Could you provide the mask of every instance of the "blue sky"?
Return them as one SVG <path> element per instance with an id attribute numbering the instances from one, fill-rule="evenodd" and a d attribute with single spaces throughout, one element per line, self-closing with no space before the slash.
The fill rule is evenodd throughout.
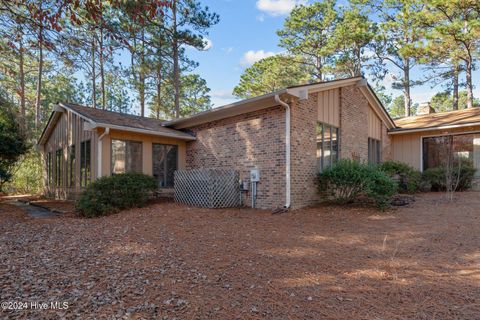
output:
<path id="1" fill-rule="evenodd" d="M 278 38 L 275 31 L 282 27 L 285 18 L 296 3 L 307 3 L 307 0 L 203 0 L 202 2 L 220 15 L 220 23 L 212 28 L 208 37 L 211 43 L 211 49 L 202 52 L 189 48 L 189 56 L 201 64 L 195 72 L 200 74 L 207 82 L 211 89 L 212 101 L 217 107 L 237 100 L 231 94 L 232 90 L 238 82 L 242 71 L 256 60 L 274 53 L 278 53 L 284 50 L 278 46 Z M 441 91 L 441 87 L 432 89 L 428 85 L 413 88 L 412 95 L 414 103 L 428 101 L 435 92 Z M 476 71 L 474 75 L 474 84 L 478 83 L 480 76 L 480 72 Z M 413 70 L 413 77 L 418 78 L 421 74 L 421 70 Z M 400 91 L 390 90 L 394 96 L 401 95 Z M 477 87 L 474 93 L 476 97 L 480 97 L 480 91 Z M 389 76 L 384 85 L 390 89 Z"/>

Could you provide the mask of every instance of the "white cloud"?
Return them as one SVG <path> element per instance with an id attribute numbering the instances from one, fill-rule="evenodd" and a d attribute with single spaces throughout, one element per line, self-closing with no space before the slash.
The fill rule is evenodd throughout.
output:
<path id="1" fill-rule="evenodd" d="M 204 47 L 202 51 L 207 51 L 213 47 L 213 44 L 211 40 L 207 38 L 203 38 Z"/>
<path id="2" fill-rule="evenodd" d="M 257 9 L 261 11 L 265 12 L 273 16 L 285 15 L 291 12 L 293 8 L 297 5 L 305 5 L 307 2 L 307 0 L 257 0 L 256 5 Z"/>
<path id="3" fill-rule="evenodd" d="M 241 66 L 246 67 L 248 67 L 252 65 L 256 62 L 262 59 L 273 56 L 276 54 L 273 52 L 261 50 L 256 51 L 252 50 L 245 52 L 240 62 Z"/>

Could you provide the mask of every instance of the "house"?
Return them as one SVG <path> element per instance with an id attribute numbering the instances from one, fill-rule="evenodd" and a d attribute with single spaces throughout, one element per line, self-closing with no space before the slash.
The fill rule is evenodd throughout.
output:
<path id="1" fill-rule="evenodd" d="M 455 135 L 456 149 L 462 156 L 470 157 L 480 169 L 480 134 L 480 110 L 476 109 L 425 115 L 393 121 L 367 82 L 361 76 L 345 79 L 292 87 L 203 112 L 187 118 L 163 121 L 62 103 L 56 106 L 39 141 L 45 163 L 46 193 L 58 197 L 73 197 L 90 182 L 98 177 L 130 171 L 138 171 L 154 176 L 162 190 L 172 190 L 174 172 L 178 169 L 211 168 L 225 168 L 238 170 L 242 181 L 248 181 L 251 168 L 257 168 L 260 174 L 257 190 L 257 206 L 261 208 L 300 207 L 319 202 L 315 180 L 317 173 L 342 158 L 349 158 L 376 163 L 391 159 L 402 161 L 420 170 L 433 166 L 440 161 L 437 145 L 444 135 Z M 251 194 L 246 192 L 244 201 L 249 202 Z"/>

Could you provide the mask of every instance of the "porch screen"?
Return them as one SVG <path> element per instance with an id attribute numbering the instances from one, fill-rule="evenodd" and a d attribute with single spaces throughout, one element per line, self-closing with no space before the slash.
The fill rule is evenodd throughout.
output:
<path id="1" fill-rule="evenodd" d="M 317 167 L 319 172 L 328 167 L 334 164 L 338 161 L 339 137 L 339 129 L 335 127 L 322 123 L 317 123 L 316 135 L 317 147 Z"/>
<path id="2" fill-rule="evenodd" d="M 177 169 L 178 163 L 178 146 L 174 145 L 153 144 L 153 150 L 152 155 L 153 159 L 153 176 L 157 179 L 158 187 L 162 188 L 174 186 L 174 174 Z"/>
<path id="3" fill-rule="evenodd" d="M 112 140 L 111 145 L 112 146 L 111 161 L 112 174 L 117 174 L 129 172 L 142 172 L 142 142 L 123 140 Z"/>
<path id="4" fill-rule="evenodd" d="M 449 151 L 453 153 L 453 159 L 462 159 L 471 163 L 477 170 L 477 176 L 480 168 L 480 133 L 476 134 L 469 134 L 449 136 L 443 136 L 423 138 L 423 170 L 437 167 L 444 166 L 448 160 L 447 155 Z"/>
<path id="5" fill-rule="evenodd" d="M 63 149 L 59 149 L 56 151 L 56 155 L 55 172 L 56 170 L 55 179 L 55 183 L 56 187 L 60 187 L 62 186 L 63 162 Z"/>
<path id="6" fill-rule="evenodd" d="M 84 187 L 88 185 L 91 180 L 91 141 L 89 140 L 85 140 L 87 141 L 82 141 L 80 145 L 81 148 L 80 153 L 80 182 L 82 187 Z"/>

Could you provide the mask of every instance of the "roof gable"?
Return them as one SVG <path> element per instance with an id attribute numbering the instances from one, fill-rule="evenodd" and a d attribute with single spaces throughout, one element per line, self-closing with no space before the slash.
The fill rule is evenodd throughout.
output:
<path id="1" fill-rule="evenodd" d="M 165 127 L 162 120 L 115 112 L 68 103 L 59 103 L 56 107 L 51 116 L 48 123 L 39 140 L 39 144 L 42 144 L 48 137 L 50 130 L 48 129 L 55 125 L 57 118 L 56 114 L 61 113 L 63 109 L 69 110 L 84 119 L 89 123 L 90 129 L 94 129 L 98 127 L 116 129 L 126 131 L 135 132 L 153 135 L 169 137 L 185 140 L 196 140 L 193 136 L 184 132 L 170 128 Z"/>

